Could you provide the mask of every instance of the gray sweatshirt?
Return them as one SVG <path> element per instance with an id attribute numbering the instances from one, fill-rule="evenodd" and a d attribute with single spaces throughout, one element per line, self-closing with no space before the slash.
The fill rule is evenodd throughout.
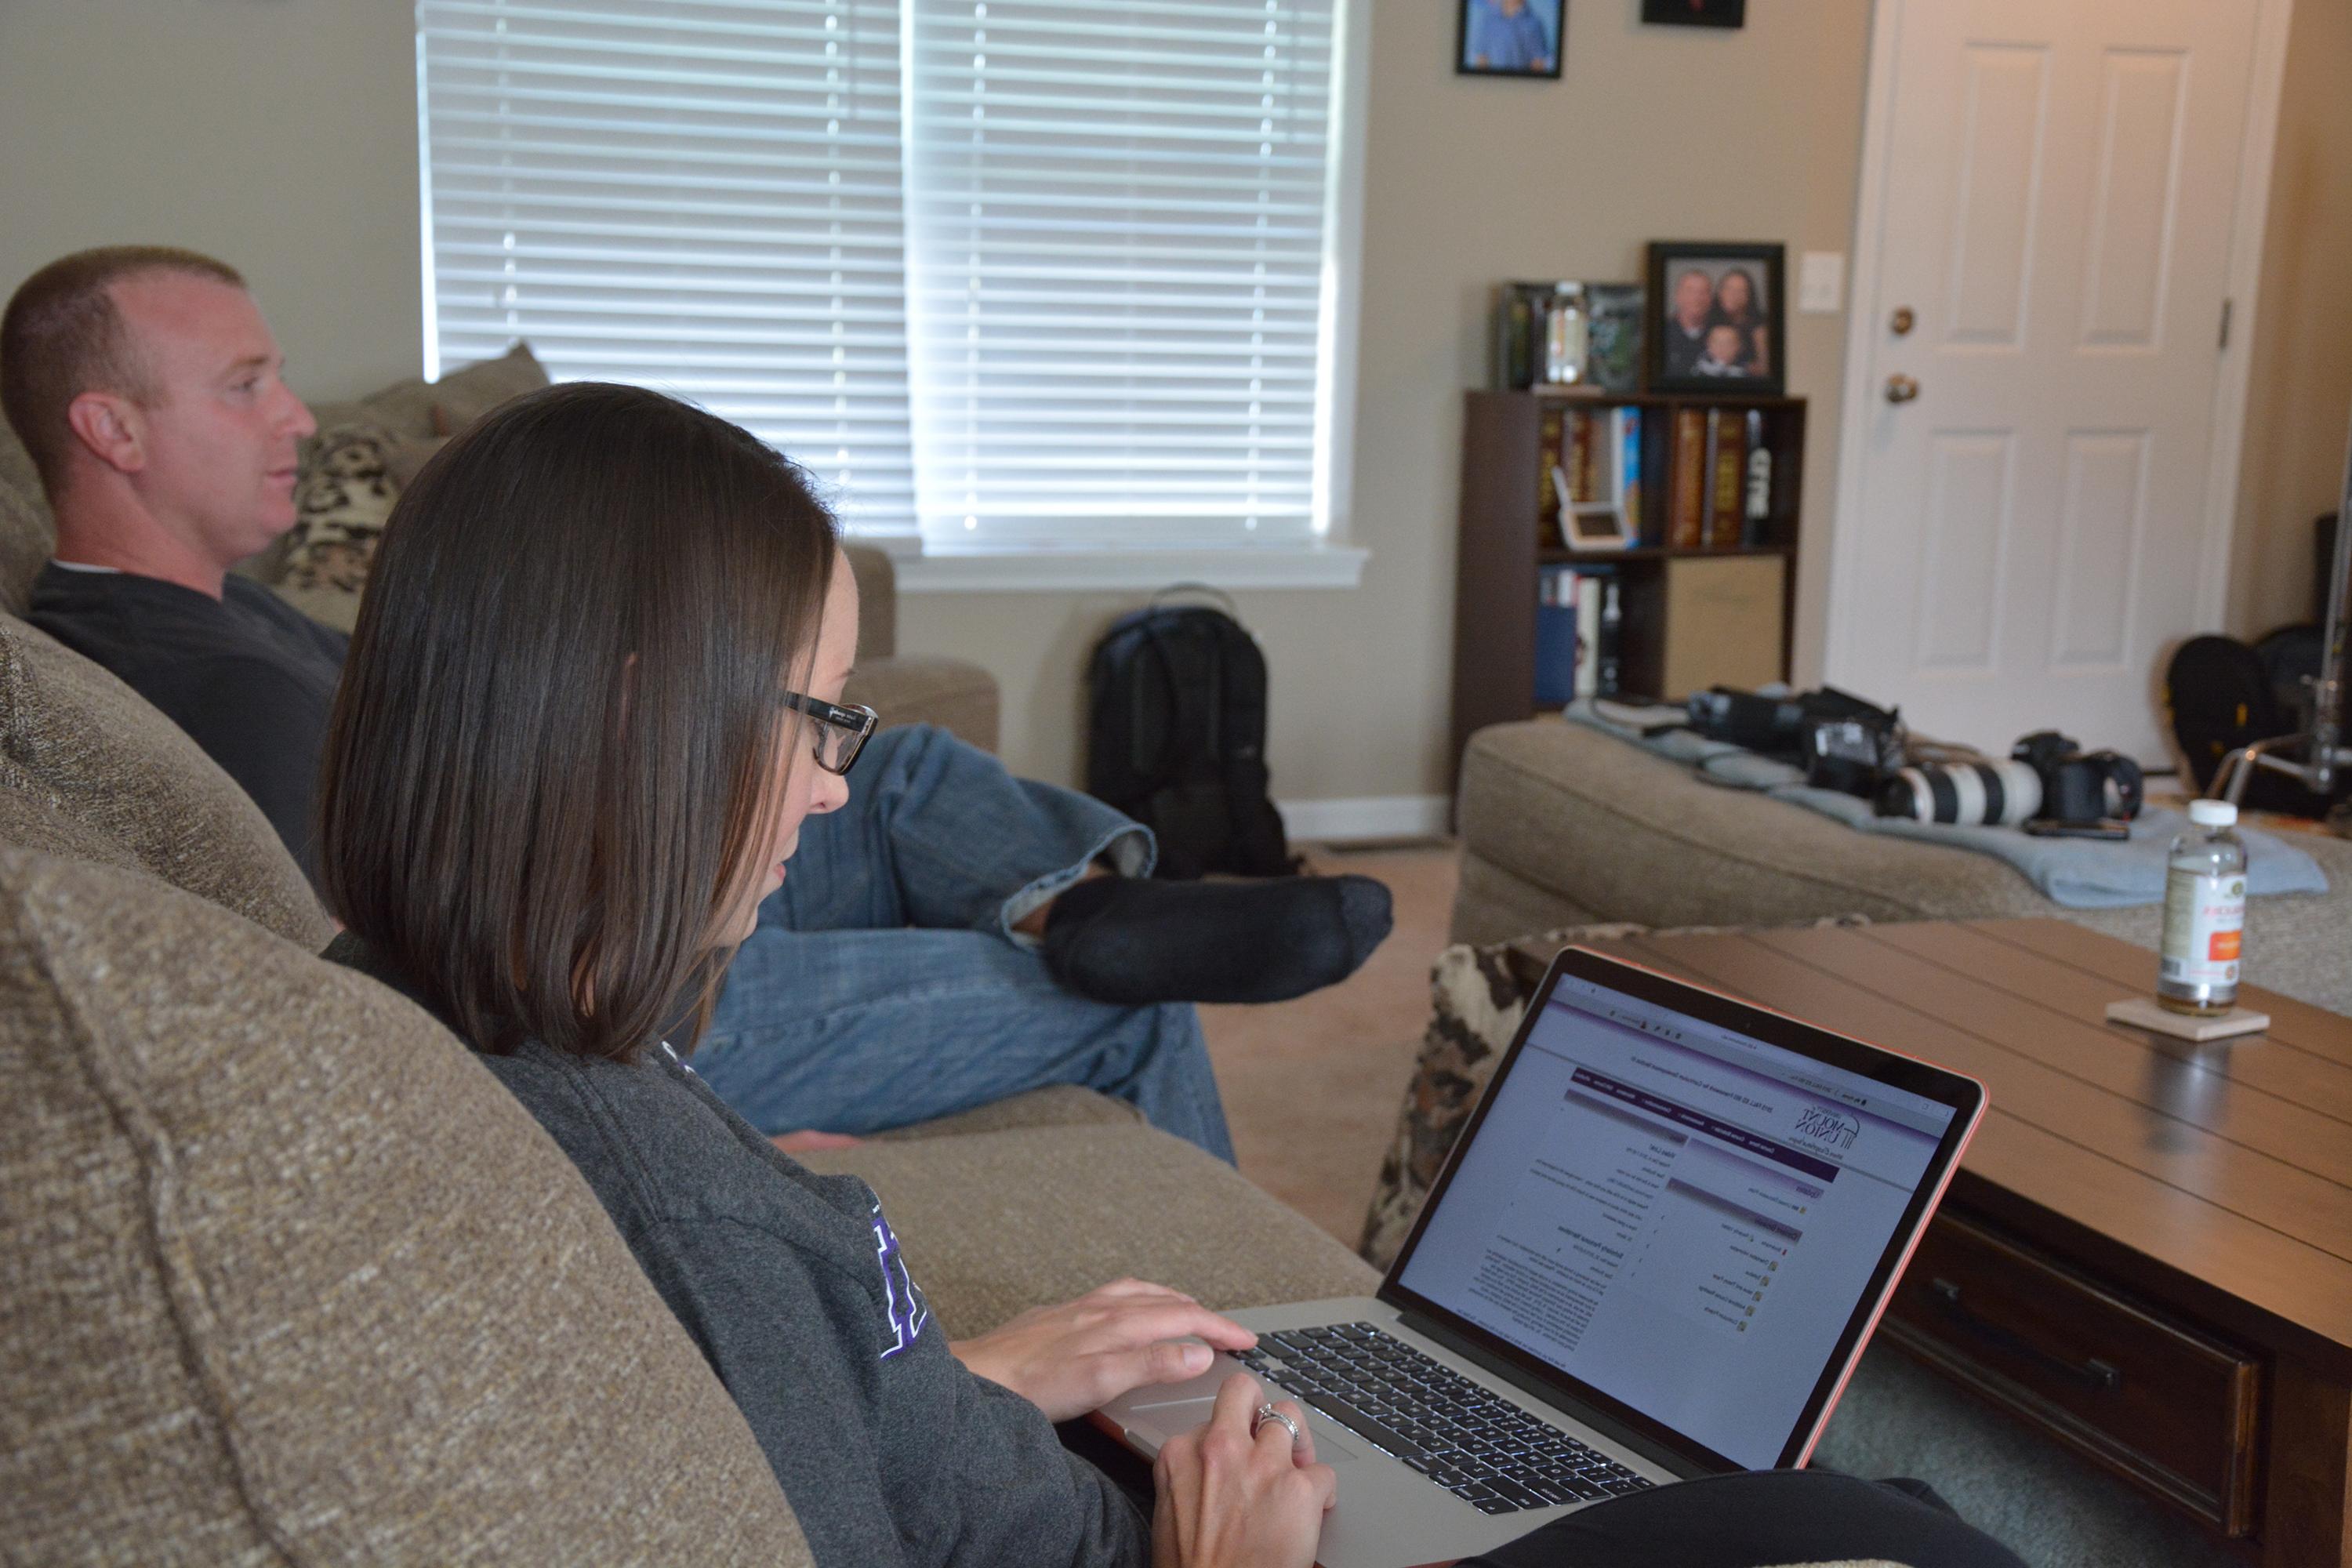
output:
<path id="1" fill-rule="evenodd" d="M 573 1160 L 645 1270 L 745 1415 L 822 1565 L 1126 1565 L 1149 1562 L 1148 1529 L 1130 1503 L 1099 1470 L 1063 1450 L 1044 1414 L 1024 1398 L 968 1373 L 954 1357 L 907 1268 L 874 1191 L 857 1177 L 815 1175 L 780 1152 L 661 1047 L 635 1065 L 581 1058 L 531 1042 L 514 1055 L 479 1058 Z M 347 932 L 325 954 L 384 982 L 432 1010 L 427 1001 Z"/>

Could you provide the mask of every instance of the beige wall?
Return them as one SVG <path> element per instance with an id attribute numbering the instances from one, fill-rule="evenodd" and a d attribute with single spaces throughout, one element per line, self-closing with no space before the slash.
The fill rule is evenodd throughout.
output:
<path id="1" fill-rule="evenodd" d="M 138 242 L 178 244 L 219 256 L 249 278 L 289 359 L 289 377 L 307 395 L 341 397 L 419 371 L 421 314 L 413 13 L 402 0 L 0 0 L 0 291 L 58 255 L 91 245 Z"/>
<path id="2" fill-rule="evenodd" d="M 2338 506 L 2352 411 L 2352 97 L 2344 88 L 2352 68 L 2352 0 L 2297 0 L 2290 30 L 2249 393 L 2227 629 L 2246 637 L 2309 616 L 2313 580 L 2312 519 Z"/>
<path id="3" fill-rule="evenodd" d="M 1570 5 L 1563 80 L 1555 83 L 1455 77 L 1454 6 L 1437 0 L 1374 0 L 1367 132 L 1359 394 L 1350 533 L 1373 552 L 1360 590 L 1243 594 L 1241 613 L 1266 647 L 1272 671 L 1270 760 L 1276 796 L 1288 799 L 1433 795 L 1446 788 L 1454 526 L 1463 389 L 1484 384 L 1489 289 L 1500 278 L 1639 279 L 1649 238 L 1769 239 L 1800 249 L 1846 250 L 1852 224 L 1867 49 L 1869 0 L 1756 4 L 1740 32 L 1641 26 L 1638 0 L 1576 0 Z M 1106 621 L 1140 595 L 921 595 L 902 607 L 905 646 L 980 658 L 1004 683 L 1008 760 L 1048 779 L 1076 777 L 1085 652 Z M 1793 316 L 1790 334 L 1790 391 L 1811 398 L 1798 657 L 1801 673 L 1817 669 L 1843 334 L 1841 317 Z"/>
<path id="4" fill-rule="evenodd" d="M 1276 793 L 1288 799 L 1431 795 L 1443 790 L 1461 390 L 1483 381 L 1488 287 L 1504 277 L 1636 278 L 1649 237 L 1777 239 L 1796 252 L 1850 247 L 1870 0 L 1756 5 L 1738 33 L 1640 26 L 1638 0 L 1573 0 L 1559 83 L 1456 78 L 1451 0 L 1369 0 L 1372 6 L 1352 539 L 1373 552 L 1360 590 L 1244 594 L 1241 608 L 1271 656 Z M 401 0 L 0 0 L 0 280 L 82 244 L 155 237 L 217 252 L 251 276 L 307 395 L 341 396 L 416 371 L 420 355 L 411 8 Z M 2352 314 L 2334 304 L 2352 269 L 2352 109 L 2336 88 L 2352 56 L 2352 8 L 2342 0 L 2305 0 L 2297 7 L 2249 433 L 2232 625 L 2253 628 L 2297 613 L 2310 515 L 2332 503 L 2352 377 Z M 1114 593 L 917 595 L 901 606 L 904 646 L 980 658 L 1004 683 L 1007 758 L 1039 777 L 1076 779 L 1084 656 L 1106 621 L 1140 598 Z M 1797 647 L 1800 677 L 1818 671 L 1843 331 L 1842 316 L 1790 318 L 1790 389 L 1811 399 Z"/>

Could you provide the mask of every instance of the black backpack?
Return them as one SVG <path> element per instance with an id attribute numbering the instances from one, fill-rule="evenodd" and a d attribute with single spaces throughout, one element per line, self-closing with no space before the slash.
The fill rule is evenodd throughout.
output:
<path id="1" fill-rule="evenodd" d="M 2316 636 L 2296 637 L 2307 628 L 2282 628 L 2255 647 L 2228 637 L 2210 635 L 2190 637 L 2178 648 L 2166 673 L 2165 694 L 2176 742 L 2200 793 L 2209 789 L 2226 754 L 2245 744 L 2296 732 L 2301 723 L 2301 676 L 2317 671 Z M 2326 816 L 2329 803 L 2286 775 L 2258 770 L 2250 776 L 2242 799 L 2249 807 L 2317 817 Z"/>
<path id="2" fill-rule="evenodd" d="M 1264 756 L 1267 708 L 1265 663 L 1256 641 L 1227 611 L 1203 605 L 1163 605 L 1157 596 L 1150 606 L 1116 620 L 1094 649 L 1089 676 L 1088 792 L 1152 829 L 1160 846 L 1158 876 L 1185 879 L 1215 871 L 1263 877 L 1293 873 L 1283 826 L 1268 795 L 1269 775 Z"/>

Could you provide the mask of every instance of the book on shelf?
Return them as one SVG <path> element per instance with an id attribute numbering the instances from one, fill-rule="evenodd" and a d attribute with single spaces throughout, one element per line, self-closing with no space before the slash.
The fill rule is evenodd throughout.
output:
<path id="1" fill-rule="evenodd" d="M 1577 653 L 1575 574 L 1563 567 L 1546 567 L 1538 571 L 1535 658 L 1534 702 L 1538 709 L 1564 707 L 1574 696 Z"/>
<path id="2" fill-rule="evenodd" d="M 1772 482 L 1773 456 L 1764 438 L 1764 416 L 1760 410 L 1751 409 L 1745 415 L 1748 449 L 1744 516 L 1740 542 L 1748 549 L 1760 548 L 1769 542 Z"/>
<path id="3" fill-rule="evenodd" d="M 1702 524 L 1702 547 L 1711 551 L 1733 549 L 1741 544 L 1744 530 L 1747 426 L 1744 410 L 1716 408 L 1707 410 L 1706 470 L 1708 476 Z"/>
<path id="4" fill-rule="evenodd" d="M 1642 495 L 1643 455 L 1643 412 L 1638 406 L 1626 405 L 1611 409 L 1612 446 L 1614 455 L 1617 507 L 1621 521 L 1621 531 L 1630 543 L 1638 544 L 1643 541 Z"/>
<path id="5" fill-rule="evenodd" d="M 1671 451 L 1672 470 L 1669 521 L 1664 542 L 1676 551 L 1696 551 L 1704 546 L 1706 492 L 1709 473 L 1706 411 L 1685 406 L 1675 411 Z"/>
<path id="6" fill-rule="evenodd" d="M 1566 538 L 1560 511 L 1566 501 L 1558 480 L 1564 452 L 1566 411 L 1553 405 L 1542 408 L 1538 423 L 1538 528 L 1539 543 L 1546 548 L 1561 548 Z"/>

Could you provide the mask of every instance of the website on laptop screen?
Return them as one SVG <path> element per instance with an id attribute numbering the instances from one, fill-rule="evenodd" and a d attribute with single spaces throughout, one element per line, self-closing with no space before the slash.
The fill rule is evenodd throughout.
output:
<path id="1" fill-rule="evenodd" d="M 1398 1280 L 1406 1288 L 1745 1467 L 1766 1468 L 1777 1461 L 1955 1113 L 1951 1108 L 1571 975 L 1562 975 Z"/>

